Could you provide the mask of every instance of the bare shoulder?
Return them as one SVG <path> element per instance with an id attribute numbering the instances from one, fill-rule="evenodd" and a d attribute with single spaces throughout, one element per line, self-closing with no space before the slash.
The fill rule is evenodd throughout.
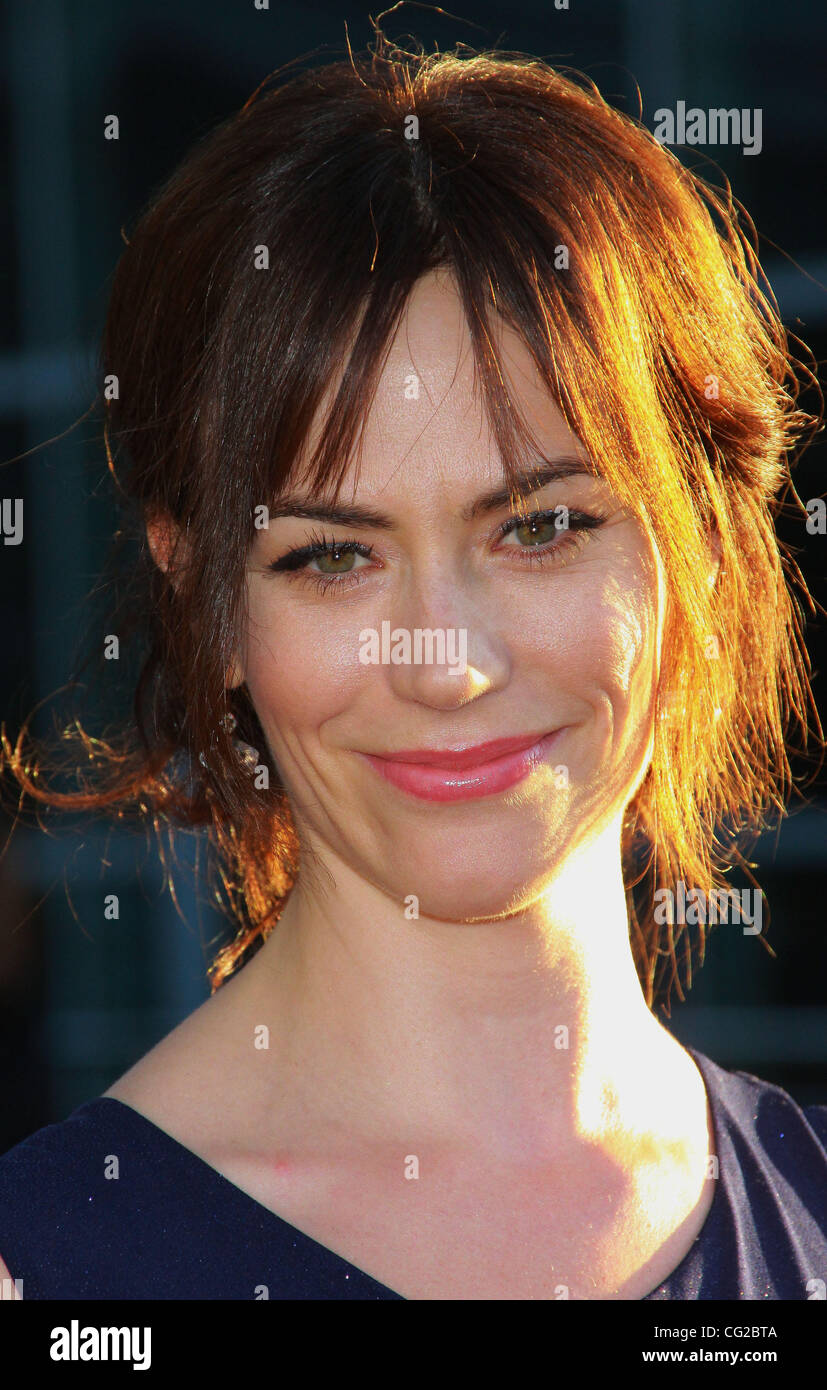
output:
<path id="1" fill-rule="evenodd" d="M 13 1278 L 8 1268 L 0 1257 L 0 1301 L 9 1301 L 22 1298 L 22 1294 L 18 1291 Z"/>
<path id="2" fill-rule="evenodd" d="M 221 1115 L 226 1120 L 228 1110 L 244 1104 L 244 1096 L 238 1092 L 239 1063 L 244 1052 L 236 1009 L 229 1007 L 231 981 L 206 1000 L 102 1093 L 106 1097 L 122 1101 L 173 1136 L 193 1147 L 202 1147 Z"/>

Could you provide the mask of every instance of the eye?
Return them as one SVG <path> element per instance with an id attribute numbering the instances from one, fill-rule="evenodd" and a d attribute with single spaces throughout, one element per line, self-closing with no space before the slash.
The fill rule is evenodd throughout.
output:
<path id="1" fill-rule="evenodd" d="M 353 546 L 342 544 L 333 546 L 329 549 L 319 551 L 312 556 L 310 563 L 318 563 L 320 573 L 329 575 L 346 574 L 359 567 L 355 563 L 361 554 Z"/>
<path id="2" fill-rule="evenodd" d="M 510 518 L 499 528 L 499 537 L 513 536 L 517 543 L 498 548 L 518 553 L 520 559 L 535 563 L 556 559 L 580 549 L 588 541 L 588 532 L 602 526 L 607 518 L 602 515 L 561 507 Z"/>
<path id="3" fill-rule="evenodd" d="M 497 534 L 502 540 L 512 535 L 518 543 L 501 545 L 497 549 L 512 552 L 521 562 L 550 563 L 560 561 L 586 544 L 589 531 L 602 525 L 607 518 L 602 515 L 560 507 L 511 517 L 499 527 Z M 374 548 L 354 539 L 340 540 L 314 533 L 305 545 L 291 549 L 267 566 L 271 572 L 286 573 L 292 582 L 311 583 L 322 595 L 328 591 L 342 592 L 361 583 L 365 573 L 373 567 L 367 562 L 374 558 Z"/>
<path id="4" fill-rule="evenodd" d="M 338 588 L 350 587 L 362 581 L 358 572 L 371 566 L 356 564 L 359 559 L 370 560 L 373 555 L 373 548 L 355 540 L 336 541 L 323 535 L 312 534 L 307 545 L 291 549 L 268 566 L 272 572 L 287 572 L 293 579 L 311 582 L 323 593 L 332 586 Z M 315 570 L 310 567 L 315 563 L 320 567 Z"/>

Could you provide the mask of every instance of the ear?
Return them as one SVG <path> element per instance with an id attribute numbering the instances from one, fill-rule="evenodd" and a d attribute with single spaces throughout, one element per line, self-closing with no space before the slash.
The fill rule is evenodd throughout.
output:
<path id="1" fill-rule="evenodd" d="M 166 515 L 159 514 L 146 521 L 146 531 L 148 544 L 153 560 L 158 568 L 167 574 L 180 532 L 174 521 Z M 175 585 L 174 571 L 170 576 L 171 582 Z"/>
<path id="2" fill-rule="evenodd" d="M 147 542 L 154 562 L 167 575 L 177 592 L 178 582 L 174 567 L 170 569 L 175 550 L 180 538 L 180 529 L 170 517 L 160 514 L 146 521 Z M 243 667 L 238 653 L 234 653 L 230 666 L 225 674 L 225 687 L 231 690 L 242 684 L 245 678 Z M 184 540 L 182 548 L 186 557 L 186 544 Z"/>
<path id="3" fill-rule="evenodd" d="M 225 685 L 227 689 L 234 689 L 244 683 L 245 677 L 243 666 L 237 651 L 233 656 L 231 663 L 225 675 Z"/>

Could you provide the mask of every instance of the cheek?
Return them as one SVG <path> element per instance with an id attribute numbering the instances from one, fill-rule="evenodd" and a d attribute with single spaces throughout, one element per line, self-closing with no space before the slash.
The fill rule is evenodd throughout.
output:
<path id="1" fill-rule="evenodd" d="M 632 703 L 648 692 L 658 651 L 658 601 L 656 583 L 635 553 L 623 552 L 606 557 L 606 563 L 573 572 L 547 589 L 539 606 L 535 605 L 531 623 L 526 623 L 525 606 L 519 606 L 513 615 L 512 632 L 524 634 L 511 646 L 521 662 L 536 665 L 539 657 L 555 687 L 583 697 L 619 704 Z"/>
<path id="2" fill-rule="evenodd" d="M 243 648 L 243 658 L 246 683 L 264 729 L 312 728 L 331 718 L 348 706 L 366 669 L 358 663 L 359 642 L 356 621 L 346 623 L 333 615 L 326 617 L 317 610 L 311 615 L 303 614 L 299 605 L 256 602 L 251 596 L 248 629 Z"/>
<path id="3" fill-rule="evenodd" d="M 630 522 L 619 538 L 611 567 L 607 570 L 600 597 L 600 615 L 598 621 L 601 634 L 601 650 L 606 674 L 618 699 L 630 703 L 642 702 L 642 708 L 646 708 L 659 658 L 659 611 L 662 599 L 655 559 L 637 524 Z"/>
<path id="4" fill-rule="evenodd" d="M 645 593 L 637 591 L 619 593 L 614 587 L 604 597 L 601 615 L 603 627 L 600 648 L 605 675 L 618 699 L 632 701 L 649 689 L 656 652 L 656 613 L 647 600 Z"/>
<path id="5" fill-rule="evenodd" d="M 604 708 L 615 753 L 636 763 L 650 740 L 655 707 L 659 661 L 659 596 L 656 576 L 637 555 L 631 555 L 624 567 L 621 581 L 614 575 L 604 586 L 588 639 L 592 652 L 586 679 L 592 683 Z"/>

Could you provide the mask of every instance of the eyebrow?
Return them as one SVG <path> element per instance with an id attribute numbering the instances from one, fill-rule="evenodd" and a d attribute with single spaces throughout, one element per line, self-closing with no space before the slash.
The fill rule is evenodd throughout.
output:
<path id="1" fill-rule="evenodd" d="M 462 519 L 467 522 L 510 504 L 514 495 L 538 490 L 553 481 L 577 475 L 600 476 L 590 459 L 571 455 L 549 460 L 541 460 L 534 467 L 518 472 L 513 488 L 506 485 L 496 487 L 482 494 L 462 510 Z M 270 518 L 293 516 L 347 525 L 370 527 L 383 530 L 396 530 L 396 522 L 385 513 L 363 505 L 343 503 L 332 504 L 316 503 L 299 495 L 288 495 L 278 500 L 269 510 Z"/>

